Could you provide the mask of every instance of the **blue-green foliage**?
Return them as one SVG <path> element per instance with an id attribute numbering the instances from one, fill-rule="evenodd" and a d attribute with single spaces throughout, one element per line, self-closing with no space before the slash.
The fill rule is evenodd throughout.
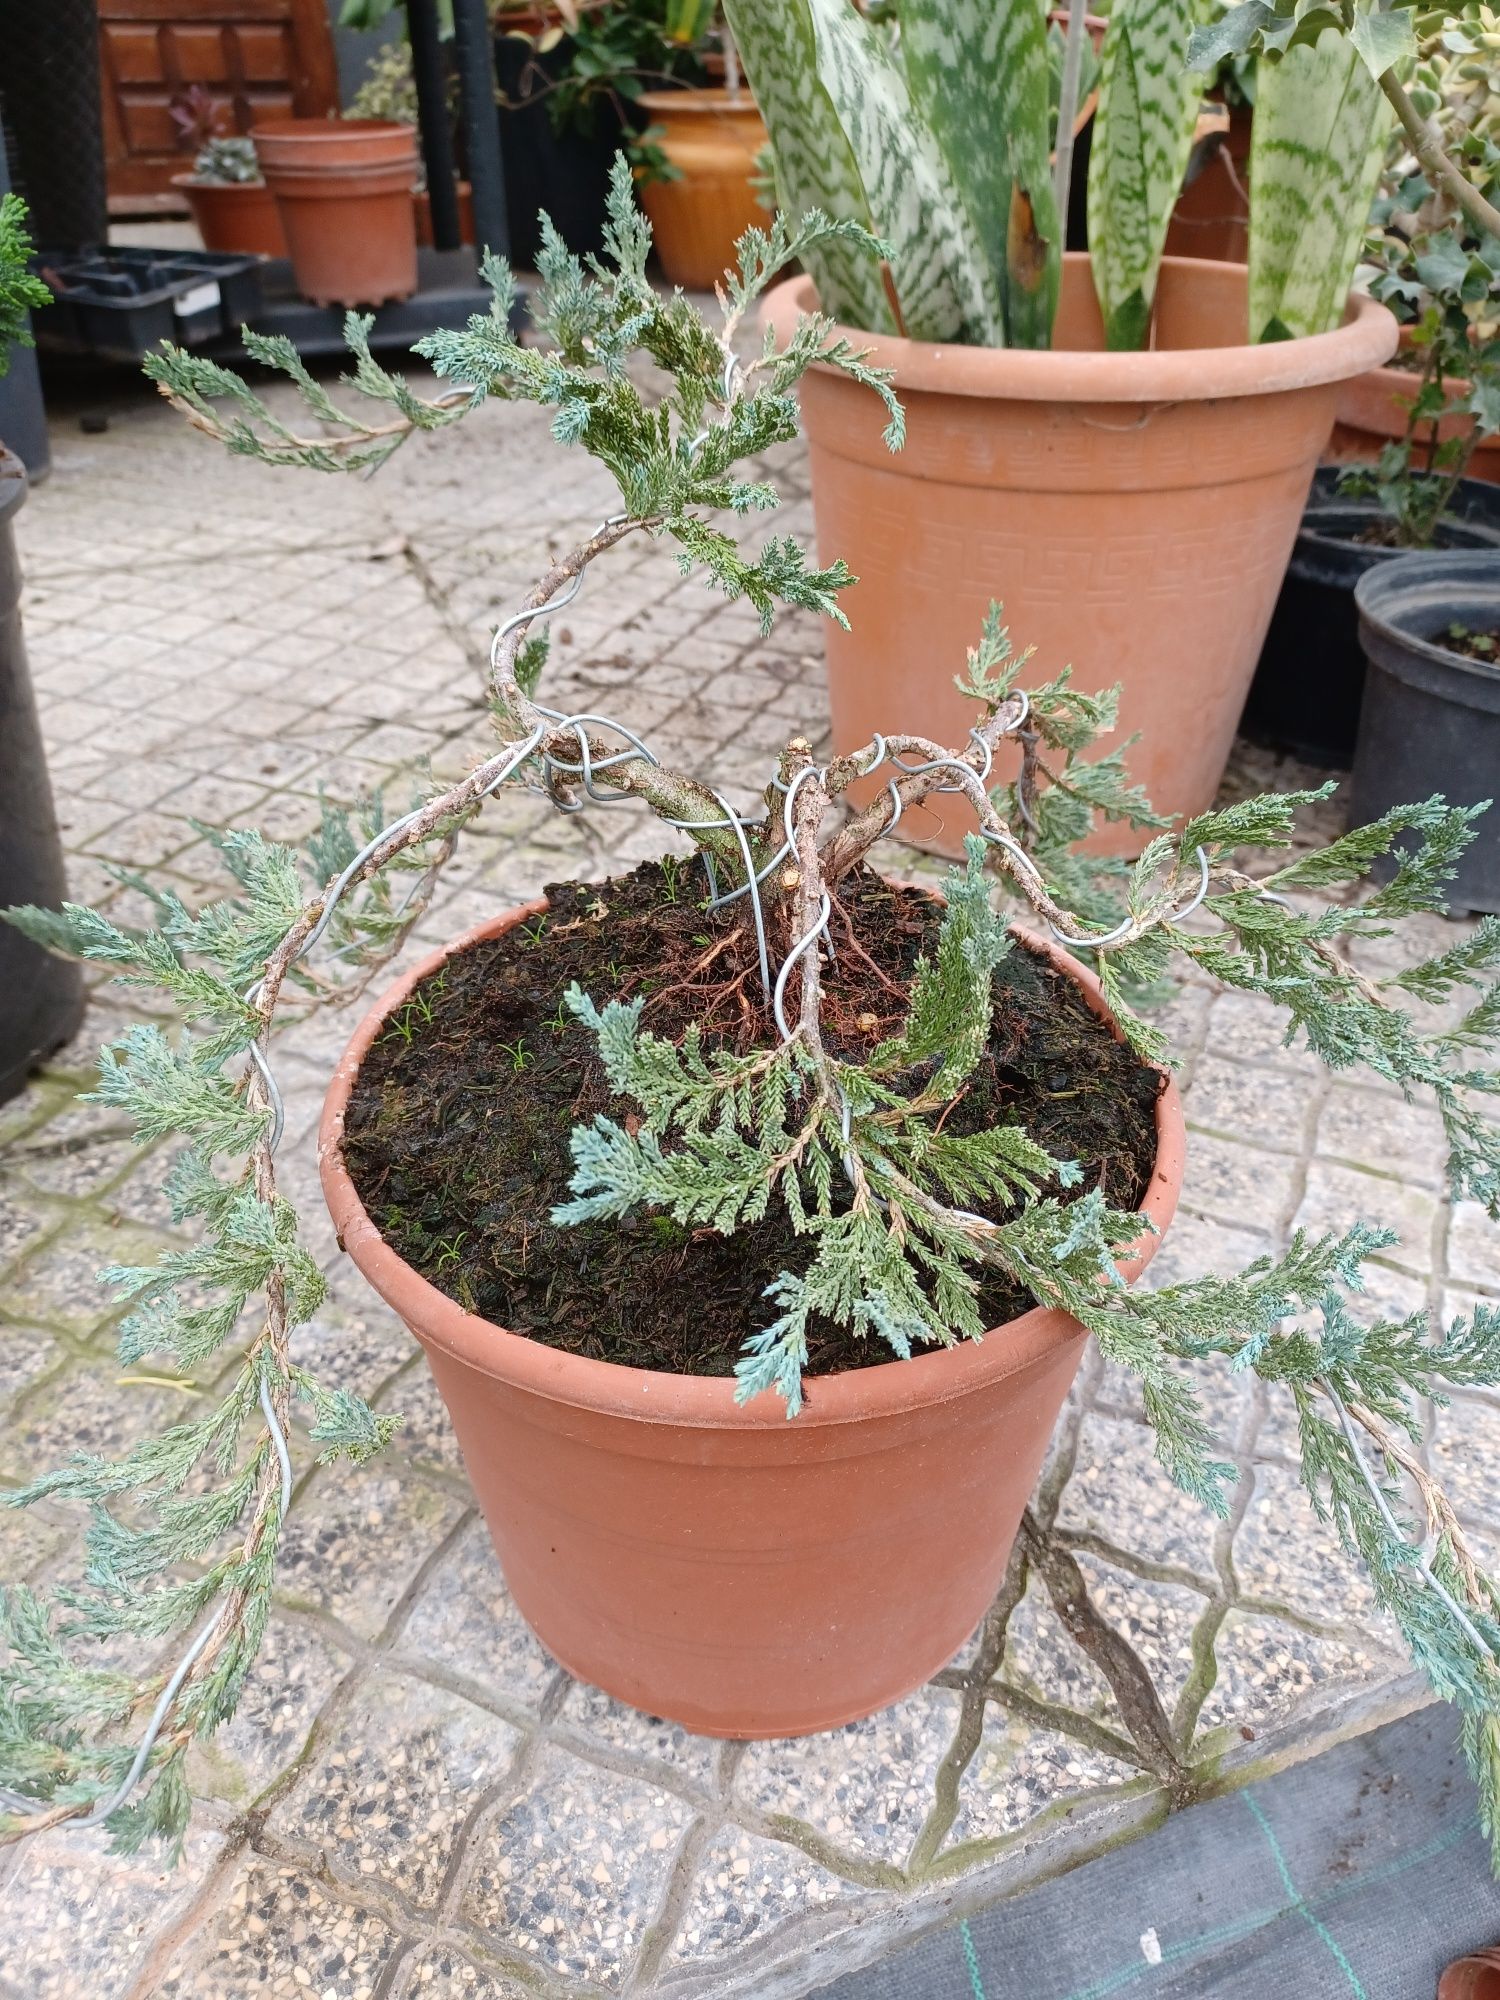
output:
<path id="1" fill-rule="evenodd" d="M 573 1135 L 575 1177 L 559 1224 L 656 1209 L 689 1226 L 735 1231 L 782 1205 L 807 1253 L 771 1285 L 765 1321 L 739 1365 L 739 1395 L 775 1390 L 797 1411 L 811 1328 L 825 1321 L 901 1354 L 983 1333 L 980 1284 L 994 1270 L 1077 1319 L 1138 1379 L 1162 1464 L 1185 1489 L 1220 1509 L 1232 1470 L 1200 1403 L 1194 1363 L 1252 1370 L 1295 1404 L 1308 1492 L 1367 1566 L 1437 1690 L 1460 1702 L 1490 1824 L 1500 1812 L 1494 1592 L 1429 1484 L 1422 1489 L 1445 1601 L 1422 1582 L 1406 1532 L 1386 1518 L 1424 1396 L 1500 1382 L 1500 1315 L 1482 1307 L 1435 1342 L 1420 1321 L 1359 1323 L 1348 1297 L 1389 1239 L 1365 1227 L 1292 1245 L 1237 1275 L 1131 1288 L 1118 1269 L 1144 1228 L 1013 1125 L 962 1134 L 944 1116 L 976 1070 L 1012 946 L 989 901 L 978 841 L 953 879 L 937 944 L 915 974 L 903 1027 L 861 1062 L 828 1054 L 810 1031 L 731 1055 L 693 1027 L 672 1043 L 643 1028 L 641 1004 L 567 996 L 596 1037 L 611 1089 L 640 1106 L 639 1120 L 596 1119 Z M 118 1784 L 162 1681 L 97 1668 L 75 1653 L 76 1637 L 163 1640 L 215 1609 L 215 1642 L 177 1692 L 143 1788 L 108 1816 L 117 1846 L 183 1835 L 185 1749 L 232 1714 L 266 1623 L 284 1507 L 276 1439 L 261 1412 L 299 1400 L 320 1456 L 362 1458 L 382 1446 L 393 1421 L 293 1361 L 285 1336 L 318 1308 L 323 1282 L 269 1173 L 273 1118 L 255 1061 L 270 1031 L 267 964 L 310 933 L 327 893 L 383 820 L 377 803 L 360 819 L 329 809 L 303 857 L 248 831 L 215 836 L 237 892 L 198 911 L 132 876 L 155 914 L 140 931 L 81 908 L 11 913 L 24 931 L 164 993 L 184 1026 L 132 1028 L 106 1052 L 97 1094 L 131 1119 L 143 1141 L 177 1146 L 165 1191 L 193 1239 L 152 1266 L 105 1273 L 122 1298 L 121 1362 L 157 1358 L 185 1388 L 228 1384 L 115 1461 L 82 1454 L 13 1498 L 71 1497 L 89 1508 L 85 1581 L 46 1603 L 22 1589 L 0 1597 L 0 1779 L 54 1816 L 85 1812 Z M 1018 776 L 996 784 L 986 825 L 1012 843 L 990 851 L 1032 909 L 1123 934 L 1092 952 L 1104 990 L 1139 1049 L 1159 1052 L 1162 1038 L 1132 1007 L 1178 952 L 1229 985 L 1270 997 L 1323 1060 L 1433 1092 L 1451 1137 L 1453 1186 L 1500 1211 L 1491 1051 L 1500 1020 L 1500 922 L 1392 975 L 1362 973 L 1346 950 L 1441 902 L 1474 816 L 1432 799 L 1316 851 L 1290 853 L 1296 809 L 1320 795 L 1245 801 L 1169 831 L 1095 738 L 1115 724 L 1115 697 L 1079 692 L 1065 672 L 1032 693 Z M 886 386 L 816 320 L 779 356 L 766 349 L 726 386 L 724 347 L 681 298 L 661 299 L 643 278 L 647 236 L 616 177 L 609 264 L 582 265 L 549 243 L 535 348 L 511 337 L 509 275 L 492 265 L 495 311 L 428 344 L 452 395 L 425 401 L 374 362 L 354 321 L 355 387 L 383 406 L 380 422 L 342 417 L 292 354 L 267 345 L 326 431 L 302 440 L 234 379 L 169 349 L 152 370 L 174 399 L 237 452 L 331 470 L 375 462 L 405 436 L 451 422 L 492 395 L 549 406 L 556 434 L 609 466 L 632 513 L 766 615 L 777 601 L 830 609 L 843 568 L 816 569 L 784 538 L 748 563 L 704 515 L 758 509 L 774 496 L 739 463 L 794 433 L 796 376 L 818 360 L 883 390 L 894 444 L 900 420 Z M 338 906 L 319 962 L 292 966 L 286 992 L 300 1005 L 359 985 L 402 941 L 475 798 L 463 785 L 433 803 L 395 860 L 408 894 L 383 870 Z M 861 230 L 818 220 L 749 234 L 726 294 L 741 314 L 774 268 L 820 241 L 869 245 Z M 995 610 L 961 682 L 992 723 L 1021 671 Z M 1152 834 L 1139 863 L 1102 866 L 1077 851 L 1099 814 Z M 648 404 L 627 371 L 643 353 L 667 373 L 667 393 Z M 1367 1485 L 1338 1409 L 1370 1439 L 1380 1498 Z M 1389 881 L 1354 899 L 1370 868 L 1398 852 Z M 1469 992 L 1470 1003 L 1431 1025 L 1420 1010 Z M 692 781 L 656 766 L 663 798 Z M 775 833 L 750 829 L 762 861 Z"/>
<path id="2" fill-rule="evenodd" d="M 108 1816 L 117 1846 L 183 1833 L 188 1808 L 181 1766 L 188 1742 L 231 1715 L 266 1619 L 282 1516 L 280 1465 L 263 1404 L 306 1406 L 309 1441 L 321 1458 L 362 1458 L 383 1446 L 394 1424 L 341 1385 L 325 1385 L 289 1357 L 287 1337 L 319 1307 L 324 1287 L 268 1168 L 274 1112 L 255 1065 L 281 997 L 308 1004 L 354 993 L 403 941 L 474 802 L 459 794 L 374 875 L 355 883 L 320 929 L 318 962 L 290 964 L 282 995 L 262 1003 L 267 964 L 318 917 L 328 885 L 347 870 L 389 818 L 378 797 L 351 814 L 329 805 L 301 856 L 253 831 L 198 830 L 218 848 L 236 892 L 196 910 L 129 871 L 116 871 L 150 903 L 152 924 L 133 930 L 85 907 L 11 910 L 9 919 L 39 943 L 111 967 L 122 981 L 164 993 L 184 1026 L 135 1025 L 104 1051 L 96 1097 L 129 1118 L 140 1143 L 177 1146 L 165 1183 L 174 1222 L 193 1225 L 197 1240 L 150 1266 L 102 1273 L 129 1306 L 119 1329 L 121 1362 L 167 1367 L 187 1390 L 223 1375 L 225 1348 L 242 1350 L 231 1384 L 204 1414 L 143 1442 L 116 1462 L 81 1455 L 10 1499 L 21 1506 L 45 1494 L 78 1499 L 90 1508 L 86 1586 L 49 1605 L 21 1590 L 0 1597 L 0 1633 L 11 1656 L 0 1698 L 0 1778 L 42 1806 L 82 1812 L 113 1790 L 157 1685 L 80 1666 L 64 1642 L 73 1633 L 166 1636 L 214 1605 L 221 1615 L 214 1646 L 180 1689 L 141 1790 Z M 884 399 L 891 448 L 901 443 L 901 412 L 887 384 L 822 320 L 806 321 L 786 347 L 729 367 L 729 346 L 681 295 L 663 299 L 644 276 L 650 238 L 622 161 L 613 175 L 605 260 L 578 261 L 549 230 L 531 314 L 541 342 L 521 345 L 510 329 L 515 283 L 499 259 L 487 262 L 492 310 L 423 344 L 423 355 L 452 390 L 426 398 L 373 358 L 368 317 L 348 316 L 353 407 L 342 409 L 283 338 L 245 334 L 249 354 L 290 381 L 313 424 L 300 433 L 231 370 L 165 345 L 146 372 L 193 423 L 239 455 L 326 471 L 371 470 L 411 435 L 452 425 L 493 397 L 548 406 L 558 440 L 580 445 L 611 471 L 633 522 L 676 540 L 683 560 L 769 617 L 778 602 L 829 612 L 849 574 L 840 562 L 817 568 L 791 538 L 772 538 L 751 561 L 706 516 L 772 507 L 775 490 L 742 472 L 742 461 L 796 435 L 795 383 L 813 363 L 840 369 Z M 777 270 L 824 242 L 853 257 L 879 249 L 866 231 L 816 216 L 748 232 L 726 290 L 732 327 Z M 626 371 L 644 356 L 667 373 L 668 394 L 646 396 Z M 23 256 L 17 211 L 0 211 L 0 261 Z M 523 691 L 536 685 L 546 646 L 529 640 L 515 666 Z M 780 1082 L 770 1074 L 757 1086 L 758 1111 L 768 1117 Z"/>
<path id="3" fill-rule="evenodd" d="M 1364 1324 L 1350 1304 L 1392 1237 L 1358 1221 L 1343 1234 L 1304 1236 L 1237 1274 L 1131 1288 L 1118 1270 L 1143 1228 L 1012 1127 L 956 1138 L 942 1119 L 981 1055 L 1009 944 L 988 903 L 982 842 L 971 840 L 966 869 L 952 877 L 937 950 L 915 970 L 907 1021 L 861 1065 L 818 1065 L 799 1042 L 744 1058 L 706 1054 L 695 1032 L 675 1046 L 640 1031 L 639 1007 L 572 1002 L 597 1035 L 612 1088 L 641 1107 L 629 1129 L 603 1118 L 574 1134 L 575 1201 L 555 1214 L 560 1224 L 660 1207 L 681 1221 L 733 1231 L 782 1202 L 809 1255 L 769 1287 L 767 1316 L 737 1368 L 740 1397 L 776 1391 L 798 1412 L 811 1329 L 821 1320 L 902 1354 L 982 1333 L 977 1281 L 994 1268 L 1084 1324 L 1110 1359 L 1136 1375 L 1162 1467 L 1184 1489 L 1221 1514 L 1236 1471 L 1206 1417 L 1190 1365 L 1217 1358 L 1233 1371 L 1254 1371 L 1295 1403 L 1309 1496 L 1367 1569 L 1437 1693 L 1460 1704 L 1487 1824 L 1500 1839 L 1500 1684 L 1495 1592 L 1453 1530 L 1437 1533 L 1433 1569 L 1451 1604 L 1429 1585 L 1417 1562 L 1422 1530 L 1400 1522 L 1401 1436 L 1420 1438 L 1422 1398 L 1500 1381 L 1500 1314 L 1483 1307 L 1434 1342 L 1424 1317 Z M 1405 970 L 1375 977 L 1350 962 L 1348 945 L 1387 937 L 1404 916 L 1438 910 L 1478 813 L 1430 799 L 1291 857 L 1297 814 L 1325 791 L 1243 800 L 1168 831 L 1126 777 L 1119 755 L 1085 755 L 1115 720 L 1114 696 L 1081 694 L 1066 674 L 1032 693 L 1021 774 L 993 794 L 999 815 L 1068 908 L 1126 936 L 1092 954 L 1105 992 L 1139 1049 L 1163 1058 L 1166 1044 L 1131 998 L 1158 985 L 1174 951 L 1229 985 L 1276 1001 L 1288 1024 L 1331 1068 L 1361 1066 L 1409 1091 L 1430 1089 L 1445 1120 L 1454 1190 L 1500 1212 L 1500 1136 L 1490 1114 L 1500 1075 L 1481 1060 L 1500 1030 L 1500 919 Z M 994 608 L 961 685 L 993 715 L 1012 693 L 1020 667 Z M 1101 815 L 1153 831 L 1137 864 L 1102 865 L 1072 851 Z M 1447 1024 L 1422 1022 L 1411 1003 L 1445 1002 L 1468 987 L 1475 1000 Z M 1336 1418 L 1335 1398 L 1365 1424 L 1368 1467 Z M 1310 901 L 1307 893 L 1357 890 L 1377 864 L 1389 878 L 1350 902 Z M 1396 1529 L 1371 1491 L 1370 1479 L 1392 1492 Z"/>
<path id="4" fill-rule="evenodd" d="M 987 1040 L 992 977 L 1010 943 L 990 908 L 980 841 L 973 841 L 965 870 L 954 874 L 935 956 L 918 964 L 905 1029 L 861 1065 L 834 1063 L 826 1073 L 800 1040 L 746 1057 L 705 1052 L 694 1028 L 676 1045 L 639 1028 L 640 1002 L 599 1008 L 575 987 L 568 1005 L 594 1031 L 611 1087 L 639 1103 L 645 1120 L 634 1132 L 602 1116 L 572 1134 L 574 1200 L 553 1213 L 563 1226 L 655 1206 L 685 1224 L 731 1231 L 763 1216 L 773 1198 L 783 1201 L 798 1232 L 812 1239 L 806 1272 L 782 1272 L 769 1294 L 782 1311 L 751 1343 L 738 1371 L 741 1398 L 773 1386 L 786 1398 L 789 1417 L 800 1409 L 808 1327 L 816 1316 L 886 1341 L 897 1354 L 982 1333 L 976 1272 L 956 1232 L 903 1192 L 909 1175 L 962 1200 L 1005 1205 L 1076 1178 L 1076 1166 L 1055 1161 L 1016 1127 L 996 1127 L 966 1138 L 938 1130 L 936 1117 L 975 1070 Z"/>
<path id="5" fill-rule="evenodd" d="M 148 1022 L 131 1026 L 102 1051 L 94 1098 L 125 1115 L 139 1144 L 177 1147 L 163 1181 L 173 1223 L 195 1225 L 197 1240 L 147 1266 L 109 1266 L 98 1275 L 128 1307 L 117 1333 L 121 1365 L 164 1370 L 189 1389 L 220 1374 L 225 1347 L 244 1347 L 229 1387 L 200 1414 L 142 1439 L 117 1461 L 82 1452 L 6 1498 L 21 1508 L 44 1498 L 76 1499 L 89 1509 L 84 1583 L 50 1606 L 23 1589 L 0 1591 L 0 1633 L 9 1654 L 0 1700 L 0 1777 L 40 1802 L 86 1806 L 115 1789 L 134 1748 L 100 1734 L 137 1718 L 143 1690 L 131 1677 L 81 1665 L 65 1641 L 128 1634 L 150 1648 L 228 1596 L 240 1612 L 210 1671 L 188 1683 L 142 1790 L 108 1819 L 116 1848 L 129 1852 L 151 1837 L 180 1843 L 189 1808 L 182 1763 L 191 1738 L 209 1735 L 233 1711 L 270 1603 L 281 1511 L 273 1441 L 261 1418 L 261 1393 L 279 1388 L 310 1409 L 309 1438 L 321 1460 L 365 1458 L 383 1447 L 396 1425 L 343 1386 L 324 1385 L 267 1338 L 263 1300 L 274 1287 L 289 1331 L 306 1322 L 324 1301 L 325 1285 L 286 1200 L 260 1191 L 249 1159 L 269 1128 L 271 1110 L 247 1096 L 243 1058 L 265 1024 L 248 995 L 267 958 L 320 885 L 350 860 L 384 810 L 373 800 L 356 817 L 329 805 L 303 854 L 249 832 L 214 836 L 236 890 L 193 913 L 172 893 L 153 894 L 159 928 L 134 932 L 83 906 L 8 911 L 9 921 L 41 943 L 114 968 L 123 983 L 156 988 L 174 1002 L 184 1024 L 176 1034 Z M 426 898 L 397 913 L 389 877 L 351 895 L 332 929 L 355 989 L 401 940 Z"/>
<path id="6" fill-rule="evenodd" d="M 370 318 L 349 314 L 345 334 L 356 364 L 348 384 L 383 409 L 374 417 L 338 407 L 283 338 L 244 337 L 252 358 L 287 375 L 322 428 L 309 438 L 290 427 L 232 370 L 168 345 L 144 364 L 162 391 L 232 450 L 270 462 L 335 472 L 378 466 L 410 435 L 458 422 L 491 399 L 531 402 L 552 410 L 552 433 L 559 443 L 579 446 L 610 471 L 624 511 L 677 542 L 684 573 L 698 568 L 731 598 L 746 597 L 768 628 L 778 602 L 841 618 L 836 594 L 854 579 L 840 560 L 820 568 L 793 539 L 771 537 L 753 559 L 704 515 L 715 510 L 740 515 L 776 506 L 775 488 L 743 474 L 743 462 L 797 435 L 796 384 L 813 364 L 838 369 L 885 400 L 890 448 L 903 441 L 903 416 L 884 372 L 872 369 L 822 315 L 808 316 L 779 353 L 770 338 L 746 370 L 743 392 L 728 393 L 725 345 L 681 292 L 663 296 L 646 277 L 651 228 L 634 204 L 630 171 L 622 156 L 613 166 L 604 259 L 575 257 L 545 221 L 537 290 L 528 299 L 538 342 L 522 344 L 511 327 L 516 281 L 502 258 L 489 257 L 483 267 L 494 305 L 460 329 L 441 329 L 418 343 L 417 352 L 452 390 L 426 399 L 375 360 L 369 349 Z M 737 319 L 781 269 L 823 244 L 874 256 L 882 247 L 863 227 L 813 212 L 794 223 L 783 216 L 743 237 L 725 287 L 729 310 Z M 662 398 L 646 397 L 627 369 L 643 357 L 665 372 L 671 384 Z"/>

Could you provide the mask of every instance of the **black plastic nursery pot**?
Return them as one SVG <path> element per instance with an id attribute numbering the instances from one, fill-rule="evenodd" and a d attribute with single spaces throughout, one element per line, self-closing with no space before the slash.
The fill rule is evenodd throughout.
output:
<path id="1" fill-rule="evenodd" d="M 1443 794 L 1454 806 L 1497 801 L 1478 821 L 1477 837 L 1461 859 L 1448 897 L 1453 913 L 1500 911 L 1500 667 L 1453 651 L 1443 642 L 1455 624 L 1474 632 L 1500 631 L 1500 547 L 1492 550 L 1411 554 L 1366 572 L 1356 588 L 1360 642 L 1369 667 L 1353 771 L 1351 821 L 1366 825 L 1395 805 Z"/>
<path id="2" fill-rule="evenodd" d="M 511 261 L 522 268 L 534 268 L 541 245 L 539 211 L 545 209 L 568 249 L 579 255 L 602 253 L 609 177 L 614 158 L 628 135 L 619 99 L 602 91 L 590 107 L 586 122 L 553 130 L 549 94 L 568 66 L 573 44 L 565 37 L 543 52 L 526 36 L 497 32 L 495 39 L 496 74 L 504 98 L 499 119 Z"/>
<path id="3" fill-rule="evenodd" d="M 15 543 L 14 520 L 27 494 L 26 474 L 19 459 L 0 445 L 0 907 L 29 902 L 55 907 L 66 898 L 63 860 L 35 702 L 24 648 L 20 612 L 21 574 Z M 0 924 L 0 1103 L 19 1092 L 30 1070 L 70 1037 L 81 1020 L 84 999 L 79 966 L 42 950 L 8 925 Z"/>
<path id="4" fill-rule="evenodd" d="M 1241 721 L 1244 735 L 1320 765 L 1348 769 L 1353 759 L 1366 672 L 1353 593 L 1361 577 L 1403 559 L 1407 552 L 1359 540 L 1360 535 L 1383 518 L 1376 501 L 1342 498 L 1336 491 L 1342 467 L 1326 466 L 1318 470 Z M 1500 486 L 1464 479 L 1437 537 L 1439 550 L 1500 548 Z"/>

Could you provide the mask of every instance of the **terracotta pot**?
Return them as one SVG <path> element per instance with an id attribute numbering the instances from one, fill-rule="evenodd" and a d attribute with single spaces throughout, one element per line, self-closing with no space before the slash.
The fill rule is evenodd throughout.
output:
<path id="1" fill-rule="evenodd" d="M 299 292 L 318 305 L 375 305 L 410 296 L 417 288 L 416 238 L 412 193 L 419 167 L 415 128 L 392 121 L 333 119 L 285 119 L 255 126 L 251 133 L 263 174 L 277 202 Z"/>
<path id="2" fill-rule="evenodd" d="M 1449 1965 L 1441 1975 L 1437 1990 L 1437 2000 L 1500 2000 L 1500 1946 L 1481 1950 Z"/>
<path id="3" fill-rule="evenodd" d="M 644 94 L 636 101 L 653 126 L 660 126 L 660 147 L 683 177 L 672 182 L 642 181 L 639 197 L 652 226 L 658 255 L 669 282 L 689 289 L 709 290 L 735 262 L 735 244 L 746 229 L 769 221 L 751 188 L 756 156 L 768 137 L 760 113 L 747 93 L 732 99 L 725 90 L 688 89 Z"/>
<path id="4" fill-rule="evenodd" d="M 1495 1944 L 1483 1952 L 1472 1952 L 1468 1958 L 1456 1958 L 1438 1981 L 1438 2000 L 1500 2000 L 1500 1944 Z"/>
<path id="5" fill-rule="evenodd" d="M 1032 683 L 1070 665 L 1086 690 L 1123 682 L 1119 734 L 1142 733 L 1126 760 L 1161 812 L 1198 813 L 1213 801 L 1318 459 L 1332 424 L 1337 385 L 1389 356 L 1398 336 L 1393 316 L 1368 298 L 1353 297 L 1345 325 L 1326 335 L 1266 345 L 1245 345 L 1246 269 L 1192 258 L 1163 261 L 1151 352 L 1107 353 L 1086 254 L 1068 254 L 1052 352 L 945 346 L 840 328 L 873 364 L 891 368 L 908 417 L 906 449 L 890 455 L 871 393 L 831 370 L 813 369 L 801 387 L 821 560 L 843 556 L 861 582 L 843 598 L 852 631 L 825 624 L 834 748 L 843 753 L 869 741 L 878 727 L 960 742 L 975 713 L 953 686 L 991 599 L 1001 599 L 1015 644 L 1036 647 Z M 762 312 L 784 337 L 817 299 L 810 278 L 777 286 Z M 956 854 L 964 824 L 910 813 L 907 837 Z M 1101 837 L 1098 851 L 1131 852 L 1141 837 Z"/>
<path id="6" fill-rule="evenodd" d="M 1390 366 L 1376 368 L 1342 385 L 1337 402 L 1337 419 L 1325 458 L 1337 463 L 1374 462 L 1385 443 L 1404 436 L 1410 407 L 1418 388 L 1418 376 L 1411 370 Z M 1500 436 L 1499 432 L 1481 439 L 1469 461 L 1465 477 L 1500 483 Z M 1437 427 L 1440 440 L 1465 435 L 1473 429 L 1473 418 L 1459 415 L 1444 418 Z M 1444 378 L 1444 392 L 1451 400 L 1467 393 L 1471 384 L 1456 378 Z M 1431 427 L 1423 426 L 1424 438 Z"/>
<path id="7" fill-rule="evenodd" d="M 184 193 L 206 250 L 213 251 L 252 253 L 271 258 L 284 258 L 289 254 L 275 197 L 265 182 L 235 183 L 201 180 L 190 174 L 173 175 L 170 185 Z"/>
<path id="8" fill-rule="evenodd" d="M 1229 107 L 1227 129 L 1221 142 L 1208 154 L 1194 178 L 1185 185 L 1174 206 L 1165 245 L 1166 255 L 1203 258 L 1233 263 L 1246 263 L 1249 245 L 1249 155 L 1253 116 L 1249 106 Z"/>
<path id="9" fill-rule="evenodd" d="M 830 1729 L 894 1702 L 942 1666 L 978 1625 L 993 1598 L 1086 1338 L 1066 1314 L 1036 1308 L 977 1342 L 810 1382 L 805 1411 L 790 1423 L 775 1395 L 736 1405 L 731 1380 L 637 1370 L 564 1353 L 476 1318 L 430 1285 L 384 1242 L 363 1207 L 340 1158 L 346 1107 L 359 1066 L 390 1012 L 447 957 L 546 908 L 543 899 L 482 924 L 415 966 L 364 1019 L 335 1071 L 318 1136 L 322 1183 L 343 1249 L 424 1346 L 515 1602 L 544 1645 L 573 1673 L 637 1707 L 712 1736 L 775 1737 Z M 1180 1099 L 1168 1080 L 1157 1110 L 1158 1161 L 1142 1213 L 1164 1231 L 1178 1202 L 1185 1150 Z M 1100 1015 L 1109 1018 L 1091 975 L 1051 947 Z M 1122 1268 L 1138 1274 L 1161 1238 L 1145 1233 Z"/>
<path id="10" fill-rule="evenodd" d="M 415 189 L 412 196 L 417 243 L 419 247 L 433 247 L 433 235 L 430 197 L 426 189 Z M 474 241 L 472 198 L 472 184 L 461 178 L 456 184 L 459 214 L 460 236 L 463 244 L 472 245 Z"/>

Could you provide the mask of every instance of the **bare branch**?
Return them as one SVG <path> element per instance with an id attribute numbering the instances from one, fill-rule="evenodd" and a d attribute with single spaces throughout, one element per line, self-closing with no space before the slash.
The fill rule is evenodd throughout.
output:
<path id="1" fill-rule="evenodd" d="M 1000 741 L 1017 730 L 1026 713 L 1025 696 L 1015 693 L 978 726 L 967 750 L 947 750 L 919 737 L 888 737 L 885 746 L 901 754 L 914 753 L 965 766 L 974 773 L 977 789 L 969 790 L 982 823 L 1004 830 L 977 778 Z M 897 812 L 888 788 L 834 833 L 825 844 L 822 871 L 831 890 L 890 829 Z M 906 774 L 894 780 L 902 812 L 920 804 L 934 792 L 955 782 L 959 775 L 949 768 L 931 772 Z M 830 792 L 839 793 L 877 762 L 878 742 L 869 745 L 830 766 Z M 990 819 L 983 820 L 980 800 Z"/>

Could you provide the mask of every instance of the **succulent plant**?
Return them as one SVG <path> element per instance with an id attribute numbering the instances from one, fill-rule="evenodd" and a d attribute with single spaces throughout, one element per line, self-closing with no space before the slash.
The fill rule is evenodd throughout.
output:
<path id="1" fill-rule="evenodd" d="M 199 180 L 229 184 L 255 184 L 263 179 L 252 138 L 244 136 L 212 137 L 196 154 L 193 167 L 194 176 Z"/>

